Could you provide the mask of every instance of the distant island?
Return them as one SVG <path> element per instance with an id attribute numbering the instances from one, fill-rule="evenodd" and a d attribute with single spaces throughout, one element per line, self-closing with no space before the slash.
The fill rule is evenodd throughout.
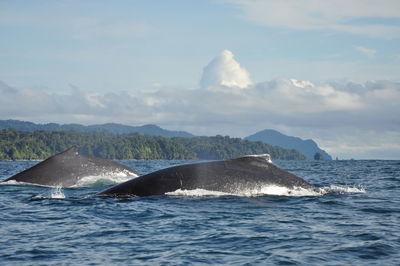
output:
<path id="1" fill-rule="evenodd" d="M 315 141 L 310 139 L 306 140 L 302 140 L 301 138 L 289 136 L 283 134 L 275 130 L 268 129 L 258 132 L 253 135 L 247 137 L 244 139 L 251 141 L 260 141 L 272 145 L 277 146 L 288 149 L 294 149 L 298 151 L 306 156 L 308 160 L 332 160 L 332 157 L 325 151 L 319 148 Z"/>

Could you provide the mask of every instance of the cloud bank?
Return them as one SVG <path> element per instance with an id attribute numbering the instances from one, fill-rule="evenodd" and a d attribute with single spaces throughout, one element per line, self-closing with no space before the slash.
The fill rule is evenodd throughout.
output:
<path id="1" fill-rule="evenodd" d="M 234 60 L 232 52 L 224 51 L 205 68 L 199 89 L 165 88 L 161 87 L 156 90 L 139 92 L 117 91 L 102 93 L 90 92 L 74 88 L 67 94 L 53 93 L 31 88 L 14 88 L 0 82 L 0 119 L 19 119 L 40 122 L 78 123 L 89 124 L 113 122 L 135 125 L 154 123 L 167 128 L 185 130 L 198 135 L 213 135 L 218 134 L 243 137 L 267 128 L 277 129 L 287 134 L 316 139 L 321 146 L 339 158 L 400 158 L 400 83 L 385 81 L 371 81 L 361 84 L 349 82 L 328 83 L 320 84 L 288 78 L 283 78 L 252 84 L 247 71 Z"/>

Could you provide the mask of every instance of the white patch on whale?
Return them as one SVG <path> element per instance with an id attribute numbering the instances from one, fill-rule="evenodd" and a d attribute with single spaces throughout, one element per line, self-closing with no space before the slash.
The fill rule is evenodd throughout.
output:
<path id="1" fill-rule="evenodd" d="M 268 153 L 264 154 L 261 154 L 247 155 L 243 157 L 252 157 L 265 159 L 267 162 L 272 163 L 271 157 L 270 154 L 266 154 Z"/>

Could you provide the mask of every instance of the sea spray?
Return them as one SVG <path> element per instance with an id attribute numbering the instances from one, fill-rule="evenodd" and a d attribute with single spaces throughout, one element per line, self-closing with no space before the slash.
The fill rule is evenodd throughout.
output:
<path id="1" fill-rule="evenodd" d="M 324 194 L 331 193 L 343 194 L 354 193 L 366 193 L 366 192 L 365 188 L 361 187 L 344 187 L 335 185 L 331 185 L 328 187 L 324 187 L 320 189 Z"/>
<path id="2" fill-rule="evenodd" d="M 299 187 L 289 188 L 280 186 L 272 185 L 266 185 L 258 188 L 239 188 L 233 193 L 229 193 L 225 192 L 202 189 L 185 190 L 179 189 L 175 191 L 166 193 L 166 195 L 173 196 L 200 197 L 213 197 L 230 196 L 247 197 L 270 196 L 281 196 L 296 197 L 317 196 L 321 196 L 332 193 L 343 194 L 366 193 L 365 189 L 361 188 L 351 187 L 342 187 L 334 185 L 327 187 L 320 188 L 316 189 L 307 189 Z"/>
<path id="3" fill-rule="evenodd" d="M 82 178 L 74 185 L 71 187 L 97 187 L 110 185 L 117 184 L 127 181 L 133 178 L 138 177 L 132 175 L 125 171 L 120 171 L 122 172 L 110 172 L 99 175 L 93 176 L 87 176 Z"/>
<path id="4" fill-rule="evenodd" d="M 65 194 L 64 193 L 62 187 L 58 187 L 60 186 L 56 187 L 52 189 L 50 194 L 50 198 L 57 199 L 62 199 L 66 198 Z"/>

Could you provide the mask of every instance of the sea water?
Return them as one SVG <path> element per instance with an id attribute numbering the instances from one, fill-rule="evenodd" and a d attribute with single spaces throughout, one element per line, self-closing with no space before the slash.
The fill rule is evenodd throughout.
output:
<path id="1" fill-rule="evenodd" d="M 310 194 L 306 191 L 291 191 L 277 187 L 266 188 L 262 191 L 243 191 L 233 195 L 219 192 L 199 189 L 190 191 L 180 190 L 161 196 L 121 199 L 89 197 L 116 182 L 121 182 L 121 177 L 111 178 L 106 182 L 96 180 L 91 184 L 88 180 L 80 187 L 64 189 L 12 184 L 0 185 L 0 265 L 134 265 L 138 264 L 157 265 L 225 264 L 232 265 L 400 265 L 400 161 L 278 161 L 274 163 L 321 188 L 321 193 Z M 119 161 L 143 174 L 163 168 L 189 162 L 185 161 Z M 38 162 L 0 162 L 0 181 L 5 179 Z"/>

